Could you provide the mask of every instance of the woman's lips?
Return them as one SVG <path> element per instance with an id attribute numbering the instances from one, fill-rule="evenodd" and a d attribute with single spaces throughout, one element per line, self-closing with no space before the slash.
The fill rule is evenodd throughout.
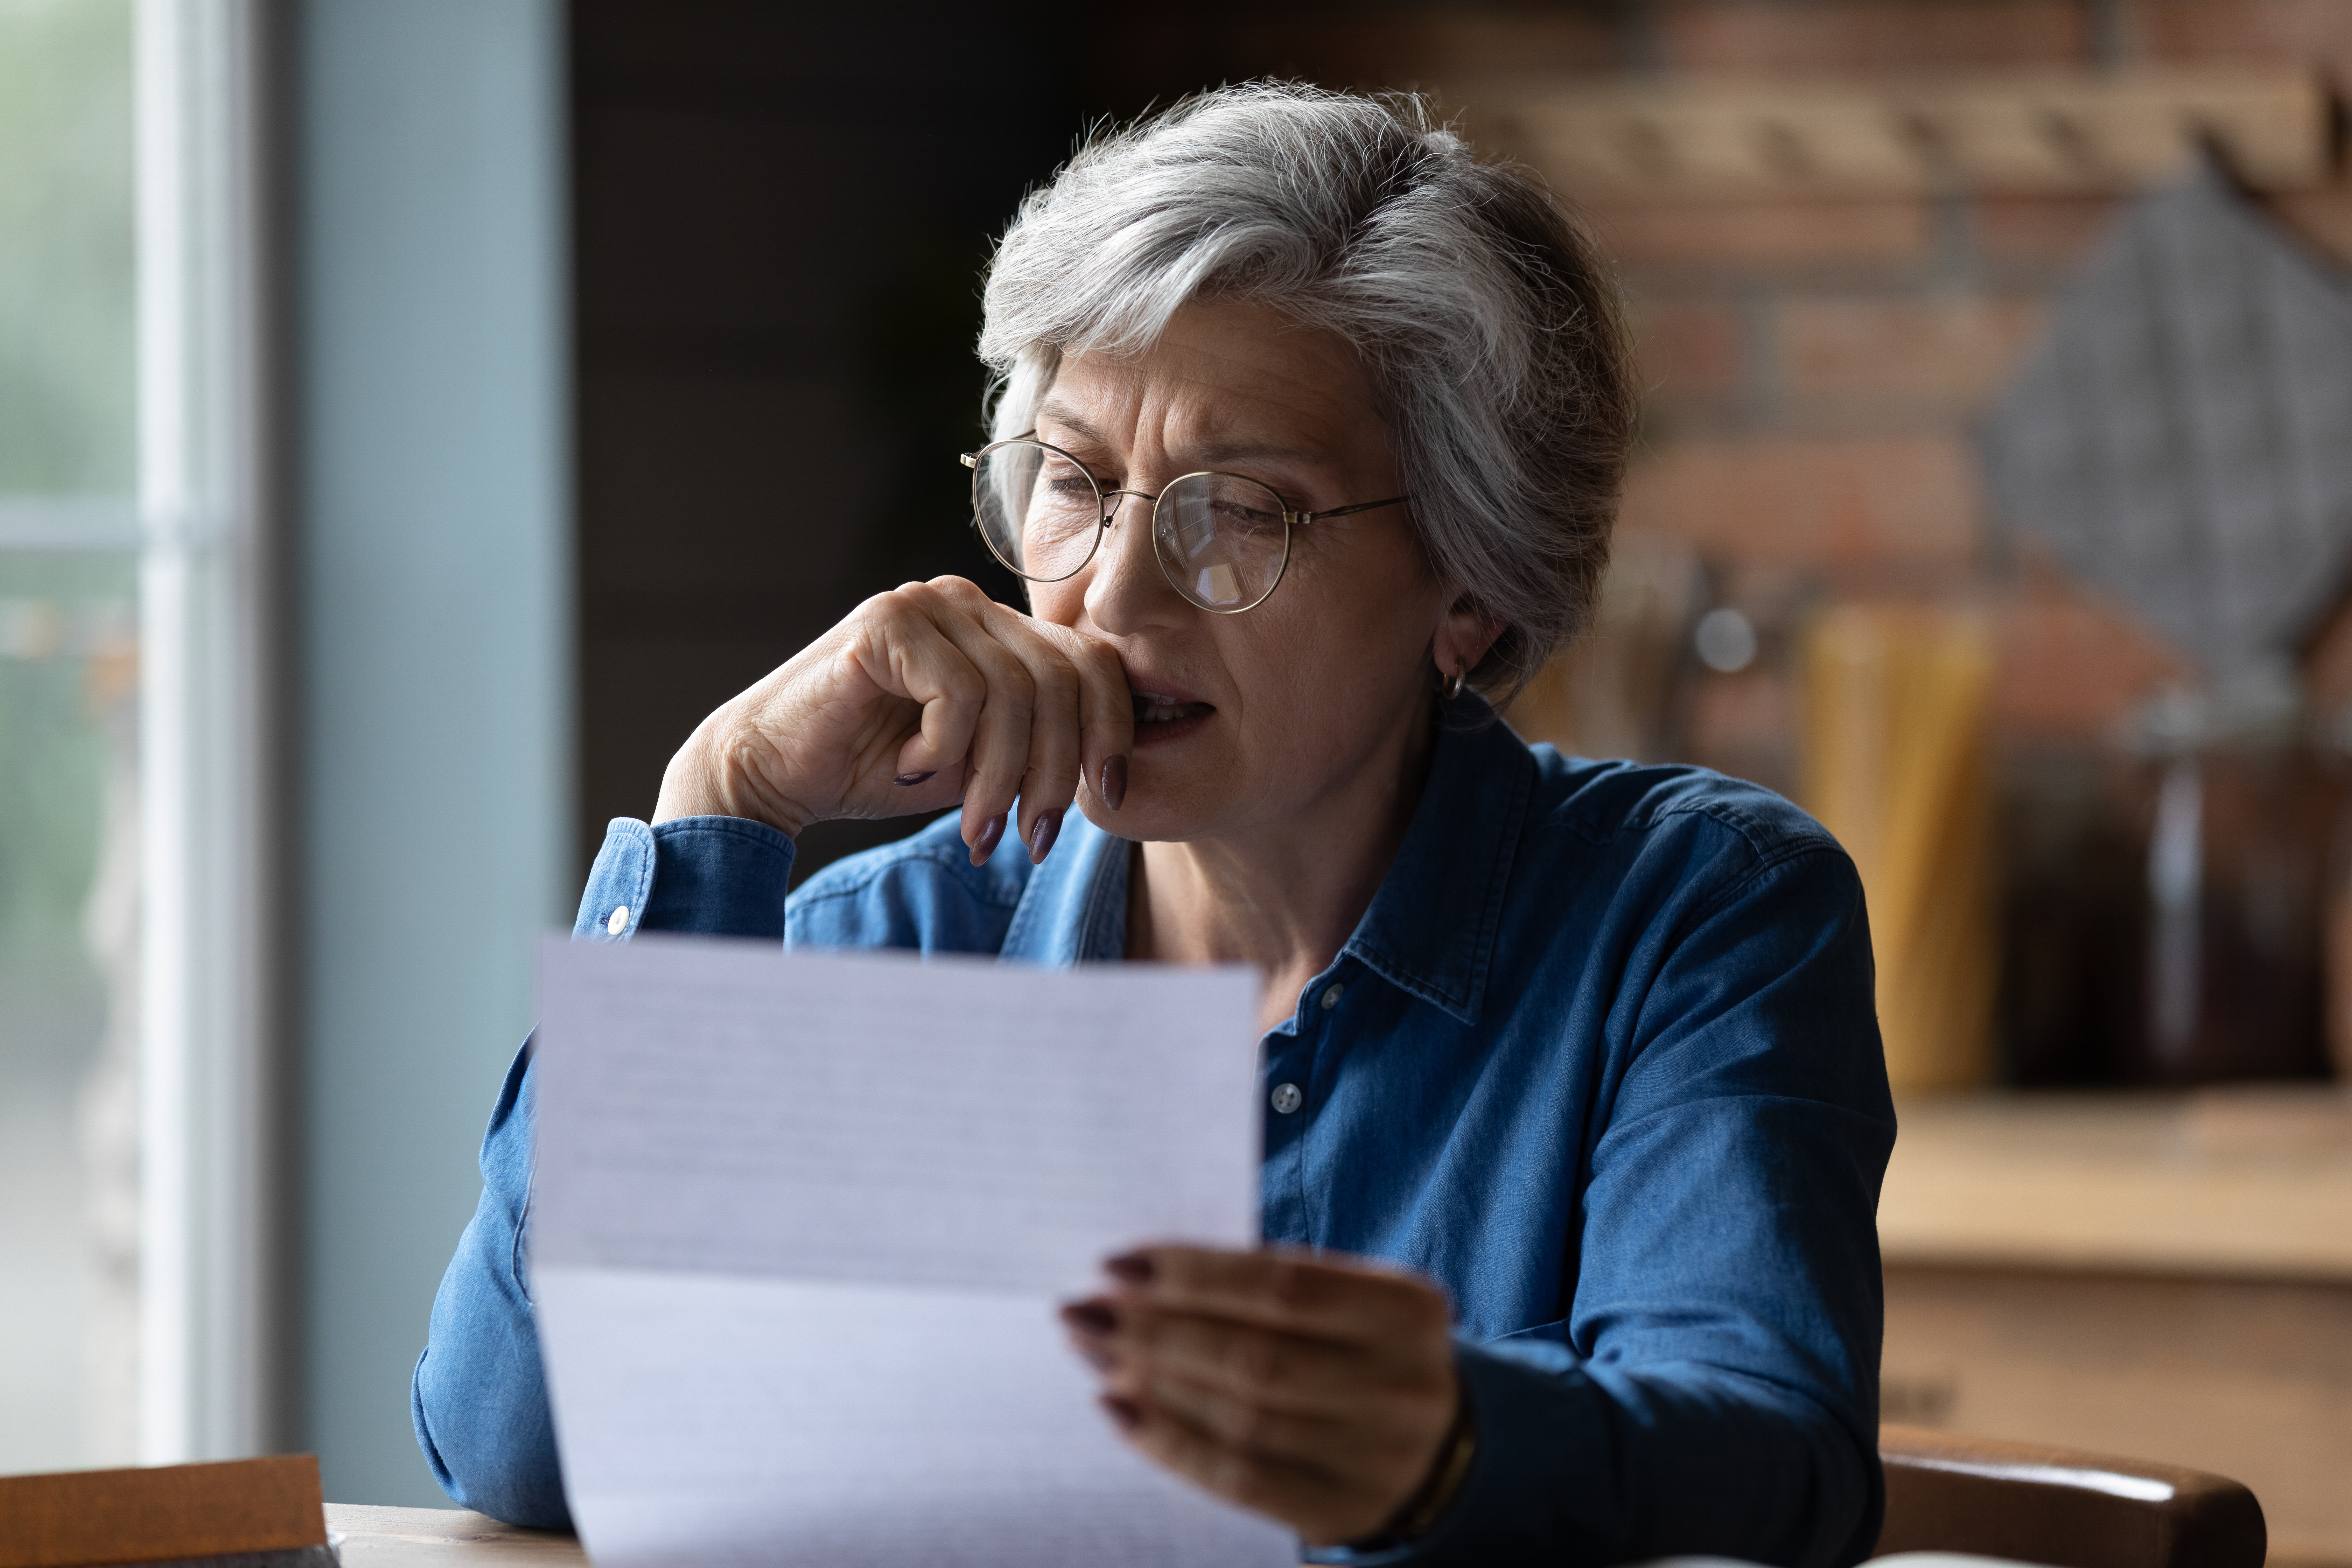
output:
<path id="1" fill-rule="evenodd" d="M 1146 692 L 1134 692 L 1134 743 L 1139 748 L 1171 742 L 1201 731 L 1215 710 L 1212 705 Z"/>

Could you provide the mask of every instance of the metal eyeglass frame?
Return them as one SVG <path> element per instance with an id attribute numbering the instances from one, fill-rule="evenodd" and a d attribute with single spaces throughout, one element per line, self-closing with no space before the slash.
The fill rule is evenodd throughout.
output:
<path id="1" fill-rule="evenodd" d="M 1411 494 L 1315 511 L 1295 510 L 1278 490 L 1259 479 L 1223 470 L 1198 470 L 1175 477 L 1156 495 L 1130 489 L 1106 489 L 1086 466 L 1065 449 L 1036 439 L 1034 430 L 1022 436 L 992 442 L 976 451 L 959 455 L 961 464 L 973 471 L 973 525 L 995 559 L 1026 582 L 1051 583 L 1067 581 L 1089 565 L 1118 512 L 1114 498 L 1129 497 L 1150 500 L 1152 510 L 1151 535 L 1155 558 L 1165 580 L 1189 604 L 1212 615 L 1239 615 L 1265 603 L 1286 574 L 1293 528 L 1410 501 Z M 1253 485 L 1275 498 L 1286 525 L 1280 563 L 1265 591 L 1247 604 L 1225 610 L 1201 605 L 1181 584 L 1163 552 L 1157 516 L 1160 500 L 1177 485 L 1190 479 L 1223 477 Z M 1052 578 L 1031 574 L 1007 562 L 980 524 L 979 465 L 988 454 L 1015 445 L 1035 446 L 1062 458 L 1087 478 L 1096 491 L 1101 511 L 1093 542 L 1086 555 L 1068 571 Z"/>

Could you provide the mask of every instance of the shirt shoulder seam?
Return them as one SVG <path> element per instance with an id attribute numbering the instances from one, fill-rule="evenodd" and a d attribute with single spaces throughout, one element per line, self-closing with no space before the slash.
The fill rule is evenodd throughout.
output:
<path id="1" fill-rule="evenodd" d="M 1692 924 L 1703 925 L 1730 905 L 1749 894 L 1759 884 L 1780 869 L 1808 857 L 1847 858 L 1842 846 L 1824 833 L 1818 837 L 1809 836 L 1781 839 L 1768 847 L 1760 847 L 1742 834 L 1755 862 L 1696 910 Z"/>
<path id="2" fill-rule="evenodd" d="M 1655 814 L 1651 825 L 1676 816 L 1696 816 L 1716 822 L 1738 835 L 1760 864 L 1774 864 L 1793 855 L 1822 849 L 1843 850 L 1832 835 L 1817 825 L 1793 832 L 1778 829 L 1768 830 L 1748 814 L 1724 802 L 1690 802 L 1669 805 Z"/>
<path id="3" fill-rule="evenodd" d="M 1612 831 L 1571 809 L 1555 811 L 1544 826 L 1568 829 L 1595 844 L 1605 844 L 1629 833 L 1649 833 L 1675 817 L 1696 817 L 1713 822 L 1737 836 L 1757 860 L 1759 870 L 1796 855 L 1819 850 L 1843 850 L 1835 838 L 1817 824 L 1793 832 L 1776 827 L 1768 829 L 1750 814 L 1720 798 L 1676 801 L 1622 821 Z"/>
<path id="4" fill-rule="evenodd" d="M 1809 856 L 1847 857 L 1843 846 L 1818 823 L 1794 832 L 1766 827 L 1748 813 L 1725 801 L 1704 799 L 1672 803 L 1623 824 L 1618 835 L 1594 836 L 1587 820 L 1562 816 L 1558 825 L 1577 831 L 1591 842 L 1604 843 L 1625 833 L 1649 833 L 1674 817 L 1696 817 L 1714 823 L 1737 837 L 1750 858 L 1750 863 L 1696 910 L 1695 922 L 1703 923 L 1748 893 L 1761 880 L 1780 868 Z"/>

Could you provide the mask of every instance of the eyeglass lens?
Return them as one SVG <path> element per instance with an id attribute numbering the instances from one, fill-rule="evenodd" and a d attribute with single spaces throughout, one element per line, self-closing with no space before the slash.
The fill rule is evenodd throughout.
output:
<path id="1" fill-rule="evenodd" d="M 1286 548 L 1286 528 L 1280 499 L 1260 484 L 1234 476 L 1205 474 L 1181 478 L 1163 493 L 1156 511 L 1156 543 L 1171 581 L 1189 600 L 1205 609 L 1228 612 L 1252 606 L 1272 591 L 1283 570 Z"/>
<path id="2" fill-rule="evenodd" d="M 1238 476 L 1198 473 L 1178 479 L 1162 493 L 1154 510 L 1155 545 L 1167 577 L 1183 596 L 1203 609 L 1229 613 L 1252 606 L 1270 593 L 1283 574 L 1288 535 L 1280 498 L 1266 487 Z M 1012 441 L 982 455 L 973 471 L 975 521 L 992 552 L 1013 571 L 1034 581 L 1058 582 L 1084 568 L 1097 546 L 1107 509 L 1099 488 L 1083 468 L 1043 444 Z"/>
<path id="3" fill-rule="evenodd" d="M 1077 572 L 1092 557 L 1105 512 L 1101 494 L 1090 476 L 1067 457 L 1037 443 L 1013 442 L 992 447 L 981 457 L 973 473 L 975 520 L 992 552 L 1015 573 L 1035 581 L 1059 581 Z"/>

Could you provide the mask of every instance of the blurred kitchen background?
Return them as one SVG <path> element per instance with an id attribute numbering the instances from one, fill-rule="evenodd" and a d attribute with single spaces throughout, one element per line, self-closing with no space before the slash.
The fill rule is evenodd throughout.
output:
<path id="1" fill-rule="evenodd" d="M 0 1472 L 310 1447 L 339 1500 L 439 1502 L 408 1434 L 404 1386 L 439 1271 L 477 1194 L 473 1145 L 530 1007 L 532 942 L 568 913 L 605 818 L 649 811 L 664 761 L 697 720 L 881 586 L 955 571 L 1013 596 L 968 530 L 960 451 L 977 440 L 976 279 L 994 231 L 1086 128 L 1211 83 L 1265 74 L 1435 91 L 1485 149 L 1529 163 L 1589 209 L 1635 301 L 1649 397 L 1601 621 L 1510 712 L 1523 733 L 1587 752 L 1706 763 L 1792 794 L 1855 853 L 1872 901 L 1883 1025 L 1906 1122 L 1880 1218 L 1889 1280 L 1886 1418 L 2170 1459 L 2246 1479 L 2269 1510 L 2274 1562 L 2352 1563 L 2352 182 L 2344 150 L 2352 9 L 2344 0 L 1595 0 L 1542 5 L 815 5 L 735 0 L 0 0 Z M 826 824 L 803 839 L 804 868 L 900 830 Z"/>

